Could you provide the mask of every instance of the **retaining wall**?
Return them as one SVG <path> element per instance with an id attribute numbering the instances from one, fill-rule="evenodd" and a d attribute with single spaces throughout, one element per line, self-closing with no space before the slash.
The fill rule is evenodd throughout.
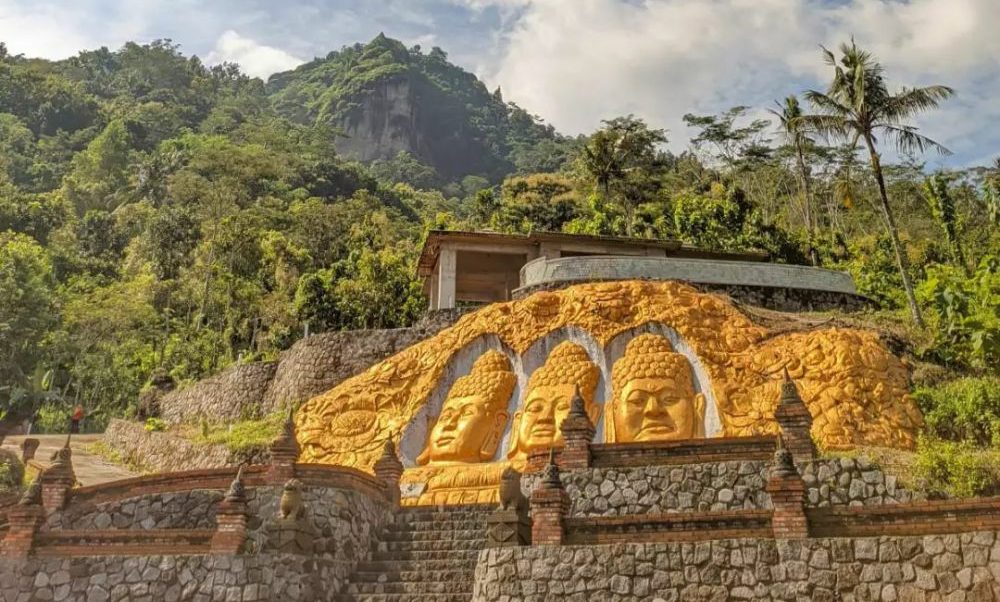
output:
<path id="1" fill-rule="evenodd" d="M 477 565 L 473 602 L 589 600 L 694 602 L 701 601 L 757 600 L 869 601 L 990 600 L 1000 598 L 1000 544 L 994 530 L 954 535 L 790 540 L 738 539 L 677 543 L 628 543 L 594 546 L 544 546 L 490 549 L 481 553 Z"/>

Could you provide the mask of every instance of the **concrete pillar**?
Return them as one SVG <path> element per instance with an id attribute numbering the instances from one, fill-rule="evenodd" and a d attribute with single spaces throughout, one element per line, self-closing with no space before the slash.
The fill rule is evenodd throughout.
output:
<path id="1" fill-rule="evenodd" d="M 456 287 L 457 253 L 455 249 L 450 247 L 442 246 L 439 252 L 437 267 L 438 289 L 438 297 L 437 299 L 438 309 L 453 309 L 456 305 Z"/>
<path id="2" fill-rule="evenodd" d="M 430 290 L 429 295 L 429 310 L 436 310 L 440 309 L 439 304 L 439 288 L 437 271 L 435 270 L 429 278 L 429 286 Z"/>
<path id="3" fill-rule="evenodd" d="M 6 535 L 0 543 L 0 555 L 12 558 L 25 558 L 30 554 L 33 547 L 35 534 L 45 519 L 45 511 L 41 504 L 42 499 L 41 485 L 40 480 L 36 478 L 26 491 L 17 504 L 9 508 L 7 512 L 8 530 Z"/>

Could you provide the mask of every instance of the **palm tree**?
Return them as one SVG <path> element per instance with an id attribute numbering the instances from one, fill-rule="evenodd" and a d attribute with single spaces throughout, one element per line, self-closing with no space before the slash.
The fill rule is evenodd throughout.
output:
<path id="1" fill-rule="evenodd" d="M 814 245 L 815 237 L 815 221 L 812 212 L 812 199 L 809 172 L 805 157 L 806 149 L 814 143 L 807 135 L 805 125 L 801 119 L 803 113 L 797 97 L 793 94 L 785 98 L 784 104 L 774 101 L 780 110 L 768 110 L 779 119 L 779 127 L 789 146 L 794 150 L 799 174 L 807 232 L 807 242 L 809 255 L 813 265 L 818 265 L 818 255 Z"/>
<path id="2" fill-rule="evenodd" d="M 939 85 L 916 88 L 904 88 L 895 94 L 889 93 L 884 78 L 884 70 L 872 54 L 859 48 L 852 39 L 850 44 L 841 44 L 840 51 L 842 55 L 839 62 L 832 52 L 823 47 L 826 62 L 835 69 L 834 77 L 826 93 L 810 90 L 804 94 L 819 114 L 801 116 L 801 123 L 827 136 L 848 140 L 854 143 L 862 140 L 867 148 L 871 164 L 878 186 L 883 216 L 893 247 L 910 310 L 916 324 L 923 329 L 924 322 L 917 304 L 908 270 L 908 261 L 901 242 L 892 209 L 888 198 L 879 154 L 876 149 L 877 135 L 894 143 L 901 152 L 921 151 L 934 149 L 943 154 L 951 153 L 940 144 L 918 133 L 915 127 L 904 122 L 920 112 L 936 107 L 955 93 L 952 88 Z"/>

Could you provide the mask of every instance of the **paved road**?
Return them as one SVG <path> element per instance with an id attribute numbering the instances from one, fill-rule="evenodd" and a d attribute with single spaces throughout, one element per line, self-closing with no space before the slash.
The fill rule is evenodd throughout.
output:
<path id="1" fill-rule="evenodd" d="M 71 439 L 72 456 L 74 469 L 77 479 L 82 486 L 97 484 L 132 477 L 137 475 L 123 467 L 112 463 L 89 451 L 88 447 L 103 437 L 99 434 L 73 435 Z M 64 445 L 66 439 L 66 435 L 35 435 L 40 442 L 35 458 L 46 465 L 53 453 Z M 24 436 L 8 436 L 2 446 L 19 454 Z"/>

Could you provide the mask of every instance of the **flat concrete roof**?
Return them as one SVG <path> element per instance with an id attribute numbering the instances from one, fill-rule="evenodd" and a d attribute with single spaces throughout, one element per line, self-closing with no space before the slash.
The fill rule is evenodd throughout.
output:
<path id="1" fill-rule="evenodd" d="M 417 275 L 422 278 L 430 276 L 437 262 L 441 244 L 448 243 L 468 245 L 468 251 L 471 247 L 508 248 L 512 254 L 522 250 L 536 249 L 546 243 L 558 246 L 578 244 L 586 246 L 597 245 L 611 249 L 608 254 L 614 254 L 614 250 L 661 249 L 664 256 L 671 257 L 758 262 L 766 262 L 769 257 L 767 253 L 753 251 L 740 253 L 716 252 L 687 245 L 677 240 L 574 234 L 541 231 L 528 234 L 512 234 L 484 231 L 454 231 L 432 230 L 428 234 L 417 263 Z"/>

